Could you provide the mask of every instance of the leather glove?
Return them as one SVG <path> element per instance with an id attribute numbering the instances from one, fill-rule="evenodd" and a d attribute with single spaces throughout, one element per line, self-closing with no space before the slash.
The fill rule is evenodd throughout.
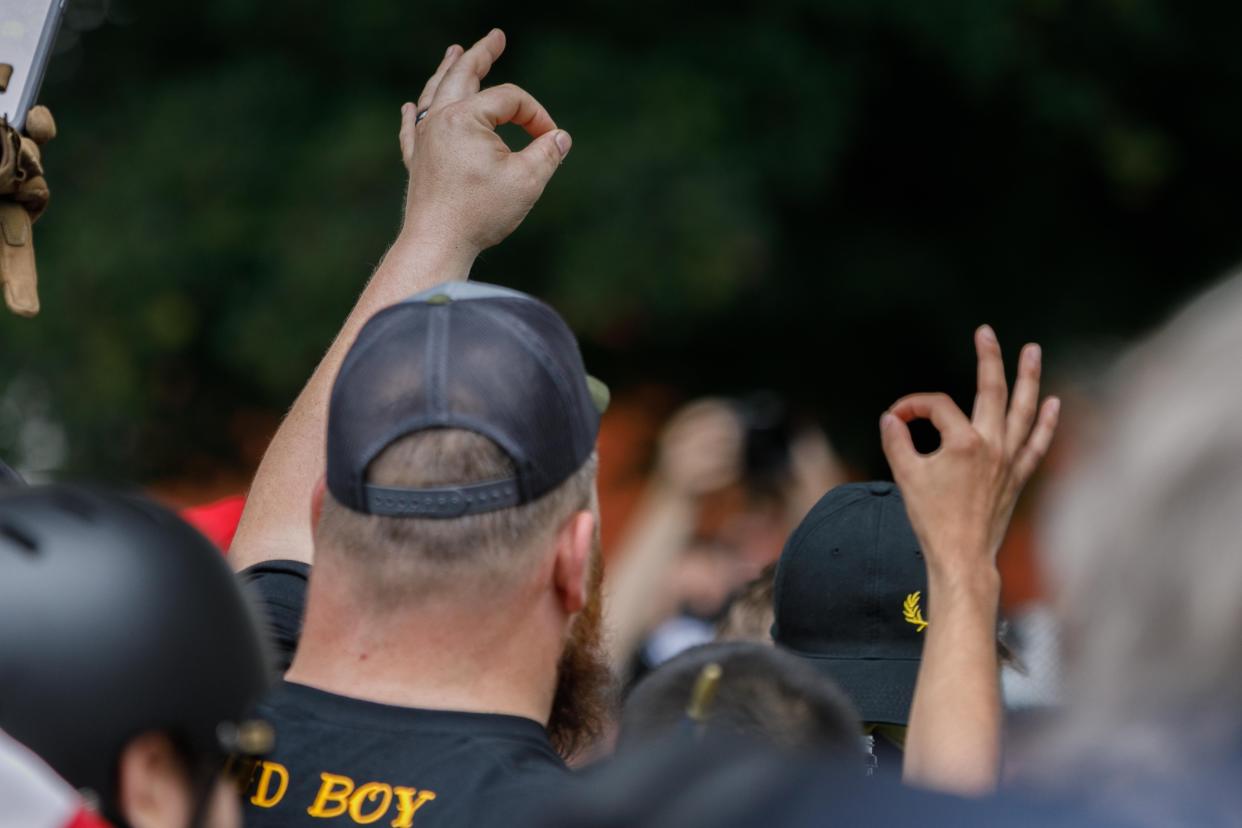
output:
<path id="1" fill-rule="evenodd" d="M 32 233 L 32 225 L 46 208 L 50 195 L 41 160 L 41 146 L 56 136 L 56 128 L 51 113 L 45 106 L 35 106 L 27 114 L 25 135 L 21 135 L 6 124 L 0 123 L 0 275 L 5 301 L 11 311 L 22 316 L 31 317 L 39 312 L 37 280 Z"/>

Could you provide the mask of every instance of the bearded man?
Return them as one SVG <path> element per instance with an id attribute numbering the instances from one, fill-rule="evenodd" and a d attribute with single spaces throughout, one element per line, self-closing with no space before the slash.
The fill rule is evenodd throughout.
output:
<path id="1" fill-rule="evenodd" d="M 270 446 L 255 481 L 232 550 L 234 563 L 261 593 L 279 641 L 296 654 L 283 681 L 260 708 L 275 728 L 277 748 L 258 771 L 248 797 L 247 823 L 255 826 L 339 824 L 482 825 L 504 822 L 566 775 L 564 760 L 590 741 L 602 725 L 609 677 L 600 648 L 600 576 L 595 444 L 607 390 L 587 377 L 574 335 L 552 308 L 518 291 L 463 281 L 479 251 L 501 240 L 521 222 L 568 150 L 569 138 L 528 94 L 510 85 L 479 91 L 479 83 L 503 48 L 504 35 L 495 30 L 466 52 L 452 46 L 417 104 L 405 106 L 401 140 L 411 178 L 404 229 Z M 522 124 L 535 139 L 523 151 L 510 153 L 493 130 L 504 121 Z"/>

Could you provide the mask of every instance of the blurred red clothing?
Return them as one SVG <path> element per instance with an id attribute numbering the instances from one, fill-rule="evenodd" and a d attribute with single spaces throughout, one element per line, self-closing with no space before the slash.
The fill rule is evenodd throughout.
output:
<path id="1" fill-rule="evenodd" d="M 203 505 L 182 509 L 180 513 L 182 517 L 226 553 L 230 547 L 245 505 L 245 497 L 241 495 L 233 495 Z"/>
<path id="2" fill-rule="evenodd" d="M 110 824 L 101 817 L 86 808 L 77 792 L 31 751 L 0 731 L 0 800 L 5 803 L 0 818 L 0 824 L 18 826 L 25 828 L 110 828 Z"/>

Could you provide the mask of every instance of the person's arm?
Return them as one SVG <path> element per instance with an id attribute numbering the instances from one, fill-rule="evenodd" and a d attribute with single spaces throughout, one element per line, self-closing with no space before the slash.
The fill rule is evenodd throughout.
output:
<path id="1" fill-rule="evenodd" d="M 668 607 L 654 597 L 666 590 L 671 569 L 692 540 L 698 519 L 701 496 L 734 483 L 740 475 L 743 434 L 737 417 L 724 401 L 706 399 L 689 404 L 674 415 L 661 435 L 655 472 L 627 526 L 605 581 L 605 611 L 608 628 L 609 659 L 616 674 L 622 675 L 639 644 Z"/>
<path id="2" fill-rule="evenodd" d="M 237 570 L 271 558 L 311 562 L 313 553 L 310 507 L 313 489 L 323 473 L 328 399 L 337 371 L 361 326 L 377 311 L 438 283 L 466 279 L 478 252 L 501 241 L 521 223 L 569 150 L 570 140 L 532 96 L 510 83 L 480 91 L 480 83 L 505 47 L 504 34 L 495 29 L 467 51 L 451 46 L 415 104 L 404 104 L 399 138 L 410 181 L 401 233 L 382 260 L 332 344 L 275 435 L 256 474 L 229 556 Z M 520 152 L 511 152 L 495 131 L 497 125 L 513 122 L 526 130 L 534 140 Z"/>
<path id="3" fill-rule="evenodd" d="M 791 530 L 798 526 L 814 505 L 830 490 L 849 481 L 848 472 L 826 433 L 818 425 L 803 428 L 790 442 L 790 479 L 784 489 L 788 524 Z"/>
<path id="4" fill-rule="evenodd" d="M 977 331 L 978 391 L 970 419 L 944 394 L 917 394 L 899 400 L 880 420 L 883 446 L 923 550 L 928 572 L 928 627 L 910 715 L 903 769 L 904 780 L 912 784 L 968 796 L 993 791 L 999 777 L 1002 709 L 995 638 L 1000 584 L 995 558 L 1021 490 L 1049 449 L 1059 414 L 1059 401 L 1053 397 L 1039 405 L 1040 351 L 1036 344 L 1023 348 L 1011 406 L 998 341 L 986 325 Z M 918 419 L 929 419 L 941 435 L 941 448 L 926 456 L 916 452 L 906 423 Z"/>

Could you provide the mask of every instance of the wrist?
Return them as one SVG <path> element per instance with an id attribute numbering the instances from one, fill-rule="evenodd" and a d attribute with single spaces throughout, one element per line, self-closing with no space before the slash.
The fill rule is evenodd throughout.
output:
<path id="1" fill-rule="evenodd" d="M 999 571 L 992 562 L 964 564 L 944 564 L 934 563 L 929 557 L 927 566 L 929 588 L 934 594 L 956 596 L 965 599 L 972 599 L 995 606 L 999 601 L 1001 579 Z"/>
<path id="2" fill-rule="evenodd" d="M 416 229 L 406 225 L 401 230 L 388 253 L 388 257 L 408 264 L 402 268 L 403 273 L 423 275 L 422 282 L 428 276 L 433 277 L 435 283 L 466 279 L 479 251 L 461 239 L 445 233 Z"/>

